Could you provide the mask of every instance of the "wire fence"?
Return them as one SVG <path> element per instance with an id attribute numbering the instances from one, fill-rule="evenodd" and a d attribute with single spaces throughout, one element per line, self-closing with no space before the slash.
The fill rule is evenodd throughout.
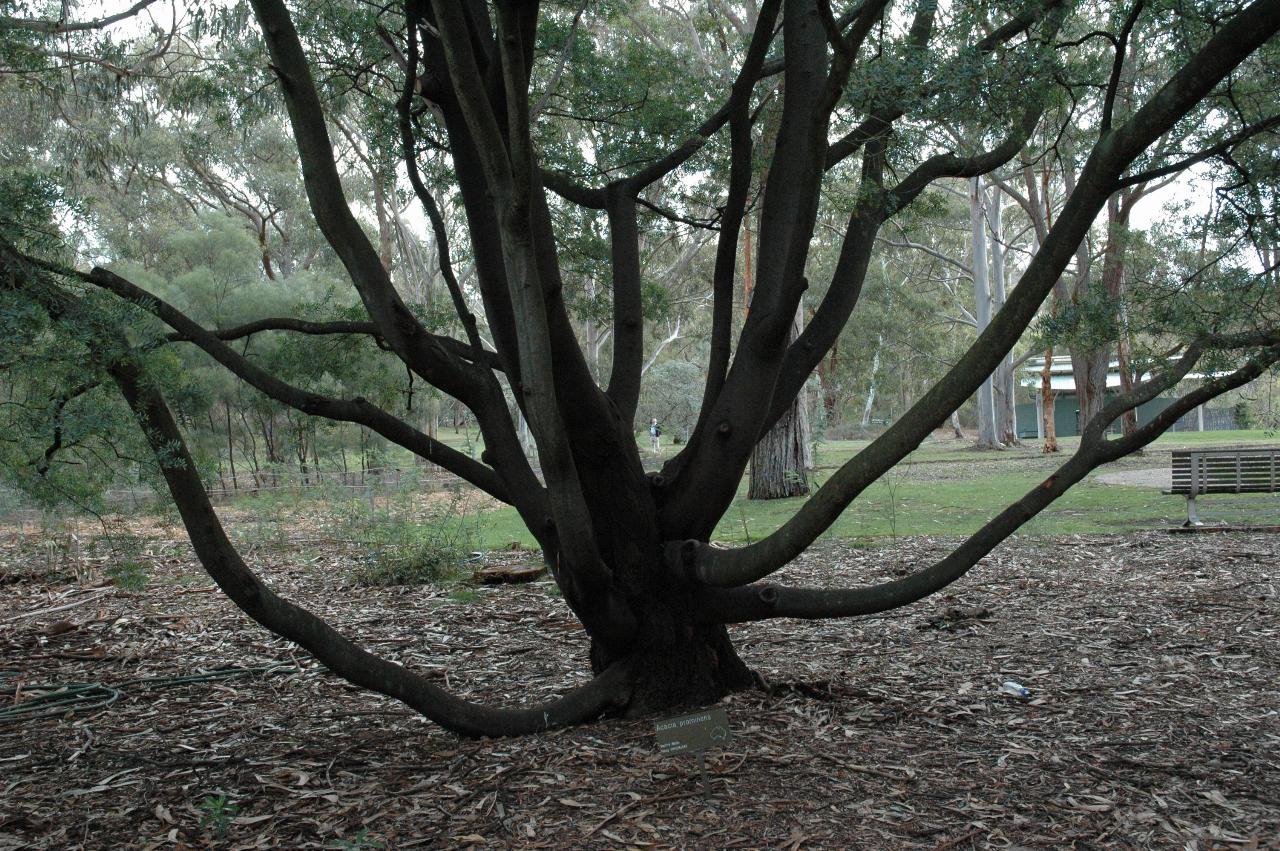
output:
<path id="1" fill-rule="evenodd" d="M 323 470 L 276 467 L 249 473 L 223 474 L 209 487 L 209 494 L 215 501 L 266 492 L 344 491 L 363 492 L 368 490 L 389 491 L 412 489 L 431 491 L 454 489 L 462 485 L 461 480 L 440 468 L 432 465 L 405 468 L 394 466 L 372 467 L 359 470 Z"/>
<path id="2" fill-rule="evenodd" d="M 457 492 L 469 487 L 464 481 L 434 465 L 412 466 L 407 467 L 385 466 L 353 470 L 322 470 L 281 467 L 264 468 L 254 472 L 220 475 L 207 483 L 209 496 L 215 505 L 230 505 L 241 499 L 260 497 L 292 497 L 300 501 L 307 499 L 366 499 L 370 501 L 395 494 Z M 98 496 L 93 507 L 68 505 L 60 511 L 39 505 L 18 489 L 0 486 L 0 524 L 38 524 L 52 516 L 70 513 L 140 514 L 157 510 L 162 497 L 145 484 L 112 487 Z"/>

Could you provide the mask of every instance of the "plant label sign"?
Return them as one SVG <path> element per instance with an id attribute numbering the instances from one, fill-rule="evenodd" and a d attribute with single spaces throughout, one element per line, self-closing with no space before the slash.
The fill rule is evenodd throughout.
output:
<path id="1" fill-rule="evenodd" d="M 656 721 L 656 733 L 659 750 L 662 755 L 671 755 L 689 752 L 702 752 L 709 748 L 727 745 L 730 739 L 730 730 L 727 715 L 724 709 L 716 708 L 688 715 Z"/>

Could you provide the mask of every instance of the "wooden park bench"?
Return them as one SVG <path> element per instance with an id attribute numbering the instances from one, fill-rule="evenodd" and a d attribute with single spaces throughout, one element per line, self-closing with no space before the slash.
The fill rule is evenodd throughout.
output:
<path id="1" fill-rule="evenodd" d="M 1200 525 L 1196 507 L 1196 497 L 1202 494 L 1217 493 L 1273 493 L 1280 490 L 1280 447 L 1264 448 L 1214 448 L 1172 451 L 1172 489 L 1166 493 L 1186 495 L 1187 501 L 1187 527 Z"/>

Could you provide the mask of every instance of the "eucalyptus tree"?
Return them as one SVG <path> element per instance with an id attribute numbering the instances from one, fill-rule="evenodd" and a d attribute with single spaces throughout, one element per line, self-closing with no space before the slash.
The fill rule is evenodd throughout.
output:
<path id="1" fill-rule="evenodd" d="M 252 11 L 292 130 L 311 212 L 358 295 L 366 317 L 343 324 L 267 316 L 251 325 L 255 333 L 367 333 L 422 380 L 464 403 L 477 418 L 487 448 L 478 460 L 443 445 L 365 397 L 336 395 L 282 380 L 227 344 L 245 330 L 208 327 L 111 268 L 76 269 L 5 236 L 3 281 L 58 322 L 73 318 L 98 330 L 83 346 L 135 415 L 206 570 L 233 601 L 260 624 L 308 649 L 337 675 L 395 698 L 462 734 L 518 734 L 586 720 L 612 710 L 632 714 L 709 701 L 757 681 L 731 642 L 726 625 L 774 617 L 835 618 L 869 614 L 911 604 L 957 580 L 998 544 L 1096 467 L 1150 442 L 1187 410 L 1248 381 L 1280 358 L 1280 328 L 1256 325 L 1225 289 L 1216 323 L 1192 329 L 1156 376 L 1109 403 L 1089 422 L 1077 453 L 940 561 L 902 578 L 865 586 L 806 588 L 767 581 L 815 540 L 859 494 L 908 454 L 989 376 L 1022 335 L 1115 189 L 1248 139 L 1228 101 L 1240 75 L 1272 89 L 1280 0 L 1225 4 L 1137 3 L 1120 6 L 1121 29 L 1101 32 L 1063 0 L 1031 0 L 991 21 L 980 4 L 869 0 L 844 11 L 823 0 L 763 0 L 732 76 L 688 101 L 707 113 L 691 125 L 679 110 L 629 122 L 626 104 L 604 80 L 572 105 L 599 114 L 612 109 L 613 130 L 591 164 L 567 146 L 548 147 L 556 116 L 535 117 L 536 89 L 562 54 L 538 50 L 545 23 L 570 18 L 576 9 L 514 1 L 410 0 L 381 9 L 252 0 Z M 593 679 L 545 706 L 494 709 L 450 694 L 425 675 L 374 655 L 265 584 L 230 544 L 167 402 L 165 375 L 153 367 L 155 342 L 110 329 L 111 315 L 82 308 L 105 293 L 151 316 L 263 393 L 306 414 L 362 424 L 514 507 L 540 543 L 566 601 L 589 635 Z M 1166 30 L 1177 20 L 1171 67 L 1123 119 L 1107 107 L 1097 117 L 1077 185 L 1001 310 L 945 375 L 875 441 L 838 470 L 778 531 L 744 548 L 709 546 L 710 534 L 731 503 L 756 442 L 791 403 L 855 310 L 880 226 L 909 206 L 937 179 L 982 176 L 1016 158 L 1063 84 L 1115 92 L 1129 57 L 1129 33 Z M 722 178 L 706 376 L 698 419 L 686 445 L 657 473 L 645 474 L 632 431 L 645 359 L 639 213 L 659 185 Z M 396 121 L 407 178 L 436 232 L 443 274 L 465 335 L 459 340 L 425 326 L 404 301 L 347 201 L 317 77 L 319 47 L 333 42 L 368 51 L 370 72 L 400 81 Z M 613 357 L 605 382 L 595 381 L 569 320 L 554 215 L 570 204 L 598 212 L 608 223 Z M 739 243 L 757 152 L 751 137 L 762 89 L 782 80 L 782 119 L 761 204 L 752 310 L 735 336 L 732 307 Z M 823 185 L 853 180 L 858 187 L 826 292 L 799 338 L 787 340 L 810 273 L 807 263 Z M 460 196 L 488 340 L 453 269 L 436 193 L 417 165 L 423 137 L 447 149 L 450 177 Z M 1122 412 L 1178 383 L 1209 350 L 1229 365 L 1130 436 L 1108 440 L 1103 429 Z M 1063 57 L 1101 42 L 1112 46 L 1113 67 L 1084 81 L 1061 74 Z M 1197 149 L 1154 159 L 1154 145 L 1186 121 L 1215 130 Z M 525 458 L 502 392 L 509 385 L 538 445 L 541 478 Z M 938 128 L 960 113 L 974 117 L 967 147 L 950 146 Z M 682 86 L 678 67 L 652 69 L 659 85 Z M 580 39 L 613 37 L 610 20 L 579 31 Z M 589 59 L 566 62 L 564 75 L 592 74 Z"/>

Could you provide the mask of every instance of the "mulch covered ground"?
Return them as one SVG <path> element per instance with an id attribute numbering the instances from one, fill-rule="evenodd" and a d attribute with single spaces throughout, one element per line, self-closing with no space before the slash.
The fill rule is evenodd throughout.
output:
<path id="1" fill-rule="evenodd" d="M 1280 848 L 1280 535 L 1234 533 L 1188 536 L 1162 534 L 1013 540 L 945 595 L 888 616 L 845 622 L 778 622 L 734 628 L 744 655 L 775 687 L 724 701 L 734 732 L 728 749 L 707 754 L 711 799 L 703 799 L 694 759 L 657 754 L 652 720 L 617 721 L 516 740 L 462 741 L 382 698 L 349 688 L 286 643 L 269 637 L 210 589 L 174 532 L 157 528 L 140 557 L 150 574 L 146 589 L 134 594 L 100 583 L 108 557 L 42 547 L 34 537 L 8 534 L 0 547 L 0 786 L 0 848 L 623 848 Z M 273 585 L 383 653 L 478 698 L 513 703 L 544 699 L 584 679 L 585 637 L 546 582 L 514 587 L 368 589 L 351 586 L 342 547 L 298 541 L 249 553 Z M 906 539 L 872 550 L 827 543 L 789 568 L 783 579 L 832 584 L 875 580 L 925 564 L 947 549 L 945 540 Z M 19 709 L 55 684 L 96 685 L 38 713 Z M 1029 699 L 1001 692 L 1008 679 L 1030 688 Z M 182 682 L 175 679 L 229 668 L 243 670 Z"/>

